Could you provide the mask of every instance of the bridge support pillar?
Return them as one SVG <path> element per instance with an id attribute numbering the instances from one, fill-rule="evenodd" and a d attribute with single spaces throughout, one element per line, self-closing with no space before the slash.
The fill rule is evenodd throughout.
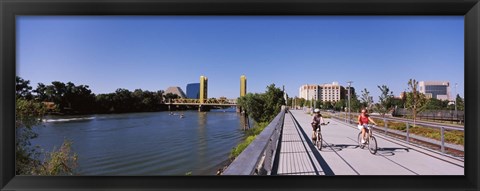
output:
<path id="1" fill-rule="evenodd" d="M 210 111 L 210 107 L 205 105 L 199 105 L 198 111 L 201 112 L 206 111 Z"/>

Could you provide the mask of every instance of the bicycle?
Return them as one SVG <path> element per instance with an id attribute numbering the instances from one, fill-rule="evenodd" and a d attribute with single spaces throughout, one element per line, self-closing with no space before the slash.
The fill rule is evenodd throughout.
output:
<path id="1" fill-rule="evenodd" d="M 324 123 L 320 124 L 316 130 L 316 138 L 317 138 L 314 144 L 315 144 L 316 147 L 320 150 L 322 150 L 323 146 L 323 140 L 321 132 L 321 126 L 323 125 L 327 125 L 331 122 L 326 122 L 328 123 Z"/>
<path id="2" fill-rule="evenodd" d="M 377 143 L 376 139 L 373 135 L 373 132 L 371 128 L 376 126 L 372 125 L 368 124 L 369 125 L 363 125 L 363 126 L 365 129 L 366 138 L 365 143 L 361 143 L 362 137 L 362 132 L 359 132 L 358 137 L 358 143 L 360 148 L 362 149 L 366 146 L 368 145 L 368 148 L 371 154 L 375 154 L 377 151 Z"/>

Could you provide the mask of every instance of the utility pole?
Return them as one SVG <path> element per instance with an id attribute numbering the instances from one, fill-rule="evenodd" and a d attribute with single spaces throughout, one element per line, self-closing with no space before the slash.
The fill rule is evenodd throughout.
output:
<path id="1" fill-rule="evenodd" d="M 347 82 L 348 84 L 348 88 L 349 86 L 348 91 L 348 123 L 350 123 L 351 119 L 350 121 L 351 115 L 351 105 L 350 101 L 351 93 L 351 83 L 353 83 L 353 81 L 349 81 Z"/>
<path id="2" fill-rule="evenodd" d="M 457 112 L 457 98 L 456 100 L 457 94 L 457 83 L 455 83 L 455 93 L 454 97 L 455 109 L 455 117 L 457 118 L 458 117 Z"/>

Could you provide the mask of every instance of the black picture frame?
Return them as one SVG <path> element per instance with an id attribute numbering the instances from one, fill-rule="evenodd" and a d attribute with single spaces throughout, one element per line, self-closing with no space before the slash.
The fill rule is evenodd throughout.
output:
<path id="1" fill-rule="evenodd" d="M 479 190 L 479 171 L 479 118 L 479 89 L 480 21 L 480 5 L 478 0 L 313 0 L 180 0 L 110 0 L 102 1 L 80 0 L 0 0 L 0 34 L 1 38 L 0 45 L 0 138 L 0 190 L 168 190 L 361 190 Z M 55 177 L 15 176 L 14 148 L 15 86 L 15 19 L 16 15 L 464 15 L 465 19 L 465 101 L 466 105 L 465 136 L 465 176 L 331 176 L 313 177 L 295 176 L 291 177 L 277 176 L 156 176 L 135 177 L 99 176 L 61 176 Z"/>

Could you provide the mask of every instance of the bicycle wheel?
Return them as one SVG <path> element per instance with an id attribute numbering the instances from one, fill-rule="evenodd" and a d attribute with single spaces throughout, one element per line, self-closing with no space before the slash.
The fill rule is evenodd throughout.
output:
<path id="1" fill-rule="evenodd" d="M 361 149 L 365 148 L 364 147 L 364 145 L 361 141 L 362 139 L 361 135 L 361 132 L 359 132 L 358 137 L 358 144 Z"/>
<path id="2" fill-rule="evenodd" d="M 369 150 L 371 154 L 375 154 L 377 151 L 377 143 L 375 137 L 371 136 L 370 135 L 369 145 L 368 143 Z"/>
<path id="3" fill-rule="evenodd" d="M 323 134 L 319 133 L 318 132 L 317 137 L 316 145 L 319 150 L 322 150 L 322 145 L 323 147 L 322 143 L 323 145 L 322 135 Z"/>

